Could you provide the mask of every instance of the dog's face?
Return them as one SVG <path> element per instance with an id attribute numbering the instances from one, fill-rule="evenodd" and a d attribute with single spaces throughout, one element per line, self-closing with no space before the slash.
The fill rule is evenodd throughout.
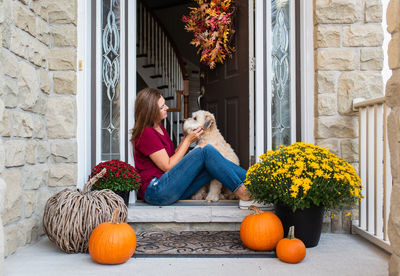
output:
<path id="1" fill-rule="evenodd" d="M 215 118 L 213 114 L 207 111 L 201 110 L 200 110 L 193 113 L 191 118 L 186 119 L 183 125 L 183 130 L 185 134 L 189 133 L 191 130 L 195 130 L 199 127 L 203 127 L 204 131 L 208 131 L 215 127 Z"/>

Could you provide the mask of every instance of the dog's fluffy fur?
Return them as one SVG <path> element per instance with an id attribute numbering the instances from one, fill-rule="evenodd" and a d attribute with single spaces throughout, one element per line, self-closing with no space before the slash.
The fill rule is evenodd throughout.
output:
<path id="1" fill-rule="evenodd" d="M 203 127 L 204 131 L 201 138 L 198 143 L 204 142 L 213 146 L 227 159 L 236 164 L 239 165 L 239 159 L 229 144 L 224 139 L 217 127 L 214 115 L 207 111 L 200 110 L 193 113 L 191 118 L 186 119 L 183 125 L 183 130 L 186 134 L 199 127 Z M 217 201 L 220 199 L 237 199 L 230 190 L 224 187 L 224 191 L 221 193 L 222 185 L 218 180 L 214 179 L 207 185 L 199 190 L 196 194 L 192 196 L 192 199 L 198 200 L 205 199 L 208 201 Z"/>

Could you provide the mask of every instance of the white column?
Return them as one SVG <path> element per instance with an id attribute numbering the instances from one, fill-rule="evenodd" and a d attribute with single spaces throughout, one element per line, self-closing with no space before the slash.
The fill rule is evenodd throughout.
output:
<path id="1" fill-rule="evenodd" d="M 127 139 L 130 140 L 130 134 L 129 130 L 133 128 L 134 124 L 134 105 L 136 97 L 136 54 L 136 27 L 136 9 L 137 1 L 129 1 L 128 6 L 128 25 L 129 27 L 127 31 L 128 45 L 127 54 L 128 52 L 128 75 L 130 76 L 128 79 L 128 98 L 127 96 L 128 104 L 127 116 L 128 120 L 128 126 Z M 128 163 L 134 166 L 134 162 L 132 148 L 132 144 L 128 141 Z M 136 200 L 136 192 L 132 191 L 129 198 L 129 203 L 134 203 Z"/>
<path id="2" fill-rule="evenodd" d="M 313 18 L 313 1 L 300 1 L 301 5 L 300 7 L 301 35 L 300 48 L 301 46 L 301 70 L 302 74 L 301 87 L 301 105 L 302 109 L 301 114 L 301 120 L 302 134 L 301 141 L 309 143 L 314 143 L 314 47 L 313 42 L 314 40 L 313 35 L 314 31 Z"/>
<path id="3" fill-rule="evenodd" d="M 265 8 L 264 5 L 265 1 L 270 6 L 269 1 L 255 0 L 256 9 L 255 10 L 255 52 L 256 62 L 255 67 L 256 71 L 255 78 L 255 149 L 256 161 L 258 161 L 258 157 L 264 152 L 264 138 L 264 119 L 265 115 L 264 96 L 264 52 L 264 12 Z M 269 46 L 267 44 L 267 57 L 268 55 L 268 50 Z"/>
<path id="4" fill-rule="evenodd" d="M 91 72 L 91 7 L 90 1 L 77 1 L 78 5 L 78 23 L 77 28 L 78 32 L 77 61 L 78 66 L 77 77 L 77 118 L 80 118 L 77 121 L 77 159 L 78 164 L 77 187 L 82 189 L 91 170 L 91 98 L 91 74 L 96 72 Z M 95 10 L 93 15 L 95 17 Z"/>

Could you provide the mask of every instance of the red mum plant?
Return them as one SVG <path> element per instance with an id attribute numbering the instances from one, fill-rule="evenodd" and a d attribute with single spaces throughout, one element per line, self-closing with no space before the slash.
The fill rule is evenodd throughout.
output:
<path id="1" fill-rule="evenodd" d="M 93 190 L 109 189 L 113 191 L 127 191 L 136 190 L 140 187 L 141 181 L 140 176 L 134 167 L 127 163 L 116 159 L 99 163 L 93 168 L 91 174 L 88 179 L 90 179 L 100 172 L 105 167 L 107 171 L 103 178 L 99 179 L 92 187 Z"/>
<path id="2" fill-rule="evenodd" d="M 233 4 L 233 0 L 195 0 L 198 6 L 194 8 L 190 8 L 190 12 L 188 16 L 183 16 L 182 20 L 185 24 L 185 29 L 189 32 L 193 32 L 194 39 L 189 43 L 199 48 L 198 51 L 201 55 L 200 61 L 208 66 L 212 69 L 214 69 L 217 63 L 223 63 L 227 56 L 231 57 L 235 49 L 229 45 L 235 31 L 233 28 L 232 16 L 235 10 Z"/>

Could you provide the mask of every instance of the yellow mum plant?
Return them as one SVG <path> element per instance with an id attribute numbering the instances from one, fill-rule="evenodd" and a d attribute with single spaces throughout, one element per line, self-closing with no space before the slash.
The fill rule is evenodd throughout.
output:
<path id="1" fill-rule="evenodd" d="M 311 144 L 300 142 L 287 146 L 281 146 L 277 151 L 268 151 L 260 156 L 260 161 L 250 167 L 247 173 L 245 183 L 247 188 L 256 201 L 266 203 L 282 204 L 291 207 L 293 211 L 310 207 L 312 204 L 329 208 L 339 208 L 348 206 L 354 203 L 361 198 L 361 190 L 362 188 L 360 179 L 352 165 L 346 162 L 324 148 Z"/>

